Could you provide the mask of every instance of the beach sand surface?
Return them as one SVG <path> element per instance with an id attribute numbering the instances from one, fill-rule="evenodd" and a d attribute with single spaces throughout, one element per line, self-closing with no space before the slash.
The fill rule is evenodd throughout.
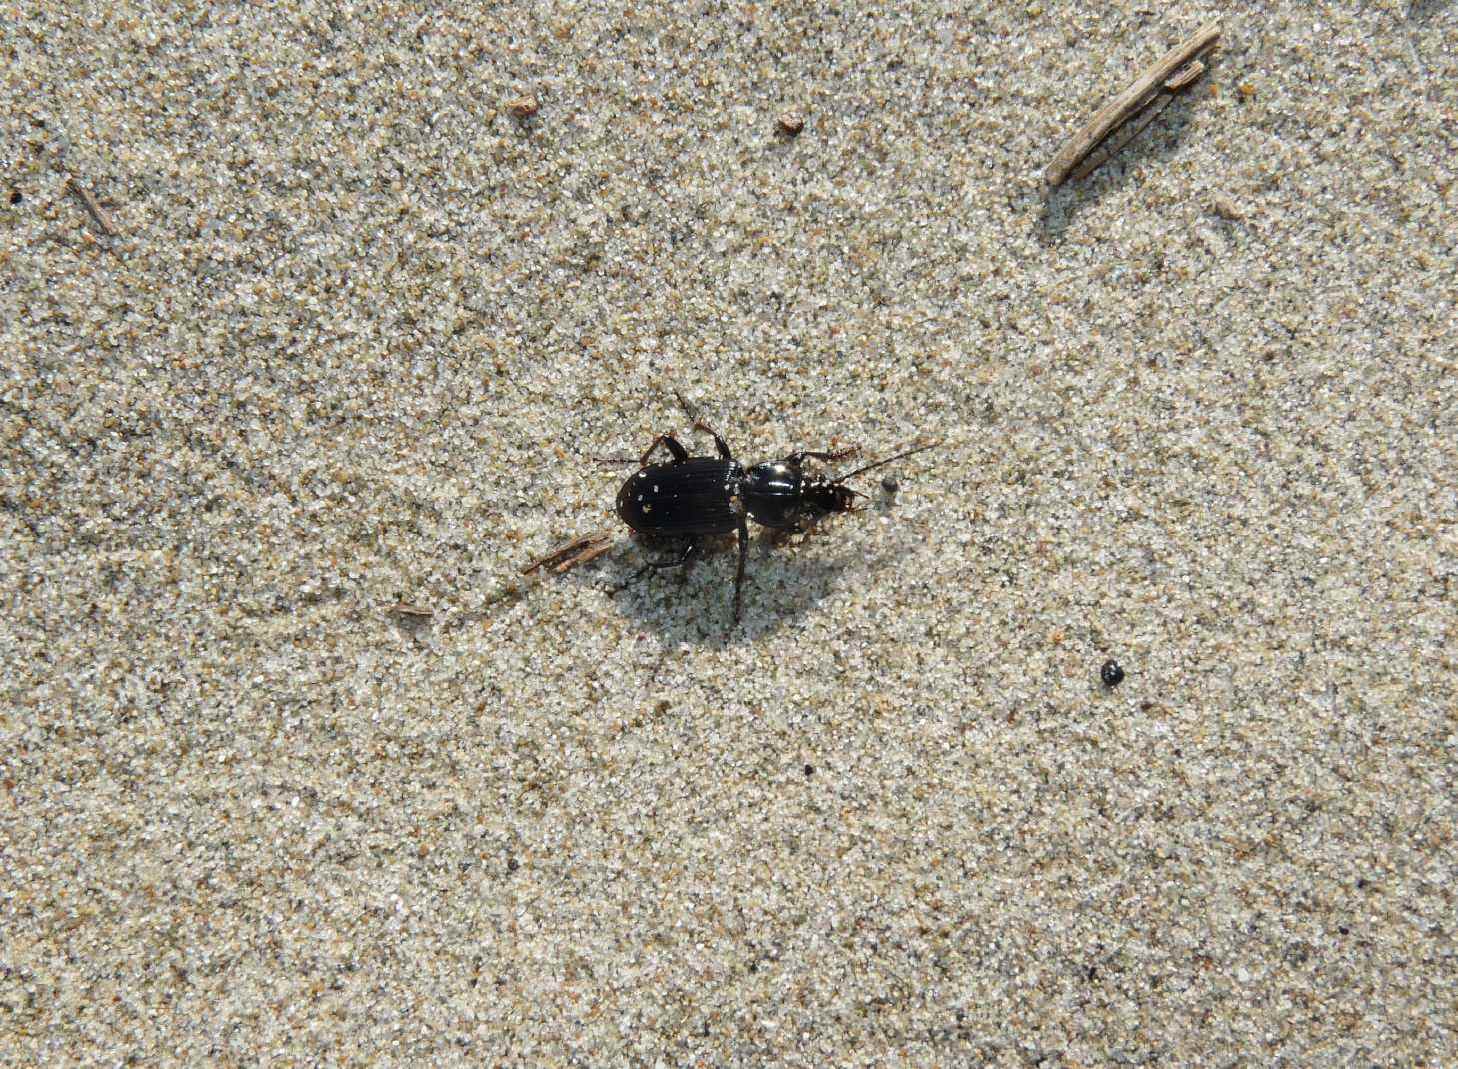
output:
<path id="1" fill-rule="evenodd" d="M 0 32 L 0 1065 L 1166 1066 L 1455 1064 L 1455 768 L 1458 764 L 1458 331 L 1458 7 L 1448 1 L 1237 5 L 467 5 L 129 5 L 115 10 L 35 0 Z M 665 572 L 613 594 L 658 549 L 626 537 L 611 509 L 634 458 L 662 431 L 709 452 L 686 407 L 719 430 L 744 462 L 857 444 L 865 461 L 937 437 L 941 447 L 857 480 L 861 508 L 780 545 L 754 535 L 739 626 L 730 628 L 733 541 L 720 539 L 683 579 Z M 1067 136 L 1171 44 L 1218 16 L 1223 36 L 1204 76 L 1089 179 L 1045 191 L 1042 171 Z M 561 542 L 602 528 L 616 540 L 598 560 L 539 582 L 519 570 Z"/>

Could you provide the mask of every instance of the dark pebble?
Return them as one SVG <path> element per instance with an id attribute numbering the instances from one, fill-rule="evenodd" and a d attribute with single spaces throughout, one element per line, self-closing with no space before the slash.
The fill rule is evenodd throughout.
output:
<path id="1" fill-rule="evenodd" d="M 1100 677 L 1103 684 L 1110 689 L 1116 687 L 1125 679 L 1125 673 L 1122 667 L 1114 659 L 1109 659 L 1101 666 Z"/>

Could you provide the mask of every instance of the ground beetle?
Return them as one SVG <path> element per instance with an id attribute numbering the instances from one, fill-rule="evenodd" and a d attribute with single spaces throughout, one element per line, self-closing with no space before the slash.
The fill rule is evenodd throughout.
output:
<path id="1" fill-rule="evenodd" d="M 693 427 L 714 437 L 718 457 L 692 457 L 672 435 L 660 434 L 639 459 L 640 469 L 623 483 L 616 500 L 617 515 L 633 530 L 644 535 L 686 538 L 685 547 L 679 557 L 647 564 L 629 580 L 630 584 L 653 570 L 687 566 L 698 551 L 701 536 L 738 533 L 738 557 L 733 606 L 734 623 L 740 618 L 742 584 L 748 551 L 748 518 L 765 527 L 790 532 L 804 532 L 804 522 L 827 514 L 851 511 L 857 492 L 842 485 L 848 478 L 937 446 L 938 442 L 918 446 L 832 479 L 803 473 L 803 463 L 808 459 L 835 461 L 855 453 L 855 448 L 838 451 L 799 451 L 746 469 L 734 459 L 723 437 L 699 421 Z M 671 456 L 670 462 L 648 465 L 648 459 L 661 445 Z"/>

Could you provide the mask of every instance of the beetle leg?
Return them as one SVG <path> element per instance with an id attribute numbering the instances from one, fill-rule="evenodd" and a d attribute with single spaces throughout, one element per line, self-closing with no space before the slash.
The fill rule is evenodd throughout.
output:
<path id="1" fill-rule="evenodd" d="M 698 548 L 698 542 L 696 537 L 690 537 L 681 555 L 676 559 L 650 562 L 648 566 L 650 570 L 660 570 L 669 568 L 682 567 L 689 565 Z"/>
<path id="2" fill-rule="evenodd" d="M 712 428 L 701 420 L 694 423 L 694 429 L 707 433 L 713 437 L 720 459 L 733 460 L 732 455 L 729 447 L 723 438 Z"/>
<path id="3" fill-rule="evenodd" d="M 738 561 L 735 582 L 733 614 L 733 623 L 738 624 L 740 617 L 742 594 L 742 583 L 744 576 L 748 550 L 749 536 L 746 519 L 744 513 L 740 513 L 738 519 Z"/>
<path id="4" fill-rule="evenodd" d="M 640 458 L 640 466 L 645 467 L 651 454 L 661 445 L 669 451 L 673 458 L 673 464 L 680 464 L 686 462 L 689 458 L 688 451 L 670 434 L 665 433 L 657 436 Z"/>
<path id="5" fill-rule="evenodd" d="M 805 459 L 811 458 L 823 461 L 834 461 L 846 458 L 858 452 L 858 447 L 853 446 L 846 449 L 837 451 L 801 451 L 790 455 L 784 458 L 784 462 L 797 466 L 802 465 Z"/>
<path id="6" fill-rule="evenodd" d="M 699 547 L 697 537 L 690 537 L 689 541 L 678 558 L 658 561 L 650 561 L 644 565 L 627 580 L 614 589 L 613 593 L 619 592 L 639 581 L 650 572 L 678 567 L 684 567 L 690 564 Z"/>

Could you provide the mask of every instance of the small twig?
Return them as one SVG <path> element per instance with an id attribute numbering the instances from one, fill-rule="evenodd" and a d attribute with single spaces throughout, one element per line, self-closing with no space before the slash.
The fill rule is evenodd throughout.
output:
<path id="1" fill-rule="evenodd" d="M 420 619 L 431 618 L 434 613 L 433 609 L 416 604 L 404 602 L 399 602 L 391 606 L 391 611 L 398 615 Z"/>
<path id="2" fill-rule="evenodd" d="M 602 530 L 572 540 L 556 548 L 547 554 L 530 562 L 521 569 L 521 574 L 528 575 L 545 566 L 556 574 L 562 574 L 574 567 L 603 555 L 611 546 L 611 532 Z"/>
<path id="3" fill-rule="evenodd" d="M 99 205 L 85 187 L 73 176 L 68 176 L 67 181 L 68 188 L 78 199 L 103 235 L 109 238 L 117 237 L 117 231 Z"/>
<path id="4" fill-rule="evenodd" d="M 1099 166 L 1148 124 L 1167 104 L 1172 94 L 1188 87 L 1205 71 L 1205 64 L 1196 58 L 1214 46 L 1220 35 L 1218 23 L 1211 22 L 1171 49 L 1155 63 L 1140 74 L 1130 86 L 1107 102 L 1092 119 L 1066 142 L 1045 171 L 1045 181 L 1050 188 L 1058 186 L 1070 177 L 1080 178 Z M 1141 120 L 1115 143 L 1105 145 L 1111 135 L 1137 116 Z"/>
<path id="5" fill-rule="evenodd" d="M 608 552 L 612 547 L 612 542 L 604 535 L 603 541 L 599 544 L 589 546 L 577 555 L 561 562 L 553 568 L 554 574 L 562 574 L 574 567 L 587 563 Z"/>
<path id="6" fill-rule="evenodd" d="M 501 583 L 485 597 L 479 610 L 454 616 L 451 627 L 486 619 L 497 606 L 517 601 L 543 581 L 542 576 L 547 571 L 560 574 L 600 556 L 612 548 L 612 531 L 600 530 L 572 540 L 524 566 L 520 571 L 527 579 L 509 579 Z M 395 606 L 396 612 L 401 611 L 401 606 Z"/>

